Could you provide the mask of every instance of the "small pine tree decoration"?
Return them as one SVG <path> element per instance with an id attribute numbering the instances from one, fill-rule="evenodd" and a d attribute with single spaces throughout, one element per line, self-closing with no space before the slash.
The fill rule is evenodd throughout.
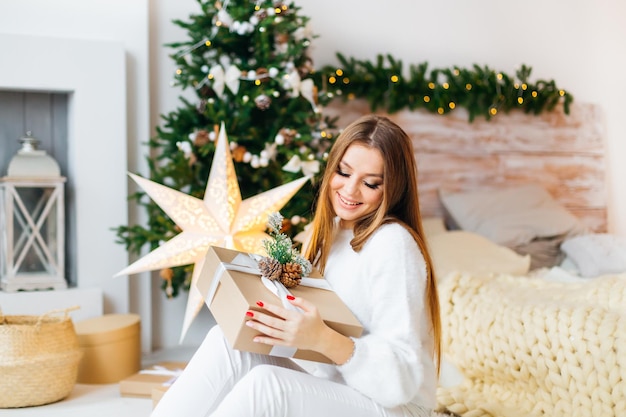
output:
<path id="1" fill-rule="evenodd" d="M 178 67 L 174 76 L 174 86 L 195 91 L 196 100 L 181 99 L 181 107 L 163 116 L 163 126 L 158 126 L 156 136 L 149 141 L 153 157 L 148 158 L 151 180 L 199 198 L 203 198 L 215 148 L 214 143 L 220 123 L 225 122 L 242 196 L 247 198 L 301 177 L 305 174 L 314 176 L 282 210 L 286 215 L 286 232 L 293 235 L 301 230 L 312 214 L 311 207 L 316 191 L 316 178 L 323 170 L 327 151 L 332 144 L 335 121 L 324 117 L 320 109 L 330 98 L 320 93 L 312 78 L 313 67 L 307 51 L 313 36 L 307 26 L 309 18 L 301 15 L 293 3 L 265 0 L 241 0 L 211 1 L 197 0 L 202 13 L 191 15 L 188 21 L 175 20 L 174 23 L 187 31 L 189 40 L 166 45 L 176 50 L 172 55 Z M 151 250 L 180 233 L 175 224 L 141 191 L 133 196 L 148 211 L 147 225 L 120 226 L 116 230 L 119 242 L 125 244 L 129 251 L 137 253 L 147 244 Z M 181 288 L 188 288 L 193 266 L 175 267 L 163 284 L 170 296 L 176 296 Z"/>
<path id="2" fill-rule="evenodd" d="M 300 254 L 298 250 L 293 245 L 291 238 L 281 231 L 283 226 L 283 216 L 278 212 L 270 215 L 268 219 L 268 223 L 270 238 L 262 240 L 262 244 L 267 256 L 260 259 L 258 263 L 261 271 L 264 276 L 272 280 L 279 280 L 285 287 L 291 288 L 299 285 L 301 278 L 310 274 L 312 270 L 312 266 L 310 262 Z"/>

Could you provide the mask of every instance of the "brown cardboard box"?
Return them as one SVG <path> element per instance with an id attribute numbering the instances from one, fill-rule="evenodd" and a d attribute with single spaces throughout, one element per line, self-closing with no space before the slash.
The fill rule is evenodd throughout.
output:
<path id="1" fill-rule="evenodd" d="M 169 387 L 178 374 L 185 368 L 186 362 L 161 362 L 153 366 L 138 372 L 119 382 L 120 394 L 124 397 L 133 397 L 152 398 L 152 392 L 154 388 Z"/>
<path id="2" fill-rule="evenodd" d="M 169 386 L 166 386 L 162 385 L 151 389 L 153 390 L 151 396 L 153 409 L 155 408 L 165 393 L 169 388 Z"/>
<path id="3" fill-rule="evenodd" d="M 139 371 L 141 366 L 140 321 L 140 316 L 135 314 L 105 314 L 105 315 L 80 321 L 75 324 L 76 331 L 80 346 L 84 354 L 79 366 L 77 382 L 87 384 L 102 384 L 115 383 Z"/>
<path id="4" fill-rule="evenodd" d="M 237 251 L 213 246 L 208 251 L 198 279 L 197 286 L 211 312 L 231 345 L 235 349 L 265 354 L 270 354 L 272 346 L 256 343 L 251 340 L 259 333 L 245 325 L 247 310 L 263 310 L 255 304 L 259 300 L 281 304 L 281 300 L 264 286 L 259 275 L 233 270 L 225 270 L 221 264 L 231 263 L 239 255 L 248 255 Z M 302 297 L 315 304 L 326 324 L 343 335 L 359 338 L 362 332 L 362 326 L 348 308 L 333 291 L 300 285 L 289 290 L 294 296 Z M 320 353 L 298 349 L 292 357 L 326 363 L 332 362 Z M 212 279 L 220 279 L 213 296 L 210 300 Z M 318 272 L 314 271 L 310 278 L 322 279 Z"/>

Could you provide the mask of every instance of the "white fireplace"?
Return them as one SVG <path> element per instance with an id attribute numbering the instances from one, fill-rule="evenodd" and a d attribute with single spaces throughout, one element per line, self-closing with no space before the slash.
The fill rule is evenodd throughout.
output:
<path id="1" fill-rule="evenodd" d="M 73 252 L 77 284 L 73 289 L 33 293 L 0 293 L 0 306 L 6 314 L 39 314 L 43 308 L 81 305 L 81 311 L 71 314 L 75 318 L 87 317 L 104 312 L 128 312 L 129 294 L 127 277 L 113 278 L 113 275 L 128 265 L 128 255 L 124 246 L 116 243 L 113 228 L 128 223 L 126 84 L 126 67 L 124 46 L 119 42 L 6 34 L 0 34 L 0 51 L 3 63 L 0 73 L 0 90 L 68 93 L 68 170 L 63 175 L 71 178 L 74 186 L 73 217 L 75 233 L 68 249 Z"/>

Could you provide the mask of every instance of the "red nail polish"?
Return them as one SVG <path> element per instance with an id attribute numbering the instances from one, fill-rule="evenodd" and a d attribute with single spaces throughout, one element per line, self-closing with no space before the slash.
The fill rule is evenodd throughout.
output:
<path id="1" fill-rule="evenodd" d="M 246 316 L 250 317 L 254 317 L 254 313 L 251 311 L 247 311 L 246 314 Z"/>
<path id="2" fill-rule="evenodd" d="M 259 307 L 263 307 L 264 305 L 265 304 L 261 301 L 257 301 L 256 303 Z"/>
<path id="3" fill-rule="evenodd" d="M 285 297 L 289 300 L 293 300 L 296 298 L 292 295 L 289 294 Z"/>

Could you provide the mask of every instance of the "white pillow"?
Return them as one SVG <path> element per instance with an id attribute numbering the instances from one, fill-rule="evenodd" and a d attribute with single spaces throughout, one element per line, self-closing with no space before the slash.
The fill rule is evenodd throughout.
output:
<path id="1" fill-rule="evenodd" d="M 576 265 L 581 276 L 588 277 L 594 277 L 607 274 L 626 272 L 626 237 L 621 237 L 608 234 L 586 234 L 567 239 L 561 244 L 561 249 L 572 262 Z"/>
<path id="2" fill-rule="evenodd" d="M 534 184 L 529 184 L 505 188 L 460 192 L 439 191 L 440 200 L 449 214 L 461 229 L 477 233 L 498 244 L 513 247 L 526 244 L 537 238 L 545 238 L 563 235 L 573 235 L 582 233 L 585 229 L 581 222 L 573 215 L 552 198 L 550 194 L 542 187 Z"/>
<path id="3" fill-rule="evenodd" d="M 456 271 L 480 275 L 493 274 L 525 275 L 529 271 L 531 259 L 529 255 L 523 256 L 506 247 L 498 245 L 479 235 L 471 232 L 459 230 L 428 236 L 428 243 L 436 274 L 442 279 L 451 272 Z"/>

